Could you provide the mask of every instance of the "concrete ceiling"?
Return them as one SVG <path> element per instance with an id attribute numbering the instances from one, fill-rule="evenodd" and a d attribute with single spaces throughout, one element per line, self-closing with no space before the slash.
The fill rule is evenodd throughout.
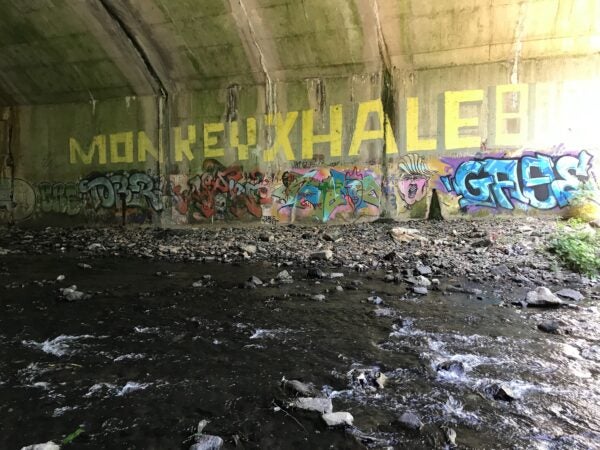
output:
<path id="1" fill-rule="evenodd" d="M 383 64 L 401 70 L 421 70 L 456 65 L 485 63 L 592 53 L 600 51 L 600 0 L 196 0 L 0 0 L 0 105 L 71 102 L 155 93 L 161 83 L 171 92 L 223 88 L 233 84 L 261 84 L 267 81 L 290 81 L 316 77 L 344 76 L 379 71 Z"/>

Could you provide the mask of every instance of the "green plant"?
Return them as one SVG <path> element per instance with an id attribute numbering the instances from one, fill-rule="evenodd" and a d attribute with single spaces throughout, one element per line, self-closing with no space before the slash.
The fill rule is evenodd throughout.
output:
<path id="1" fill-rule="evenodd" d="M 557 254 L 563 263 L 572 270 L 592 276 L 596 275 L 600 270 L 600 235 L 594 230 L 588 228 L 584 221 L 577 219 L 571 219 L 567 222 L 567 226 L 561 226 L 551 242 L 550 246 L 550 250 Z"/>
<path id="2" fill-rule="evenodd" d="M 79 428 L 65 438 L 63 439 L 62 444 L 65 445 L 72 443 L 79 435 L 85 432 L 84 428 L 79 427 Z"/>

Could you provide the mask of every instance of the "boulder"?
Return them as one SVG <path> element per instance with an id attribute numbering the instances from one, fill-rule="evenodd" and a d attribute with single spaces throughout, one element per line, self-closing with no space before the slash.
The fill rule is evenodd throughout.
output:
<path id="1" fill-rule="evenodd" d="M 579 291 L 572 289 L 566 288 L 556 292 L 557 296 L 569 299 L 576 301 L 580 301 L 584 299 L 584 297 Z"/>
<path id="2" fill-rule="evenodd" d="M 559 322 L 552 320 L 545 320 L 537 325 L 537 328 L 541 331 L 552 334 L 562 334 L 561 326 Z"/>
<path id="3" fill-rule="evenodd" d="M 414 286 L 413 288 L 413 292 L 420 295 L 426 295 L 428 294 L 428 290 L 426 287 L 422 286 Z"/>
<path id="4" fill-rule="evenodd" d="M 248 281 L 253 284 L 257 286 L 259 286 L 263 285 L 263 281 L 259 278 L 255 276 L 252 276 Z"/>
<path id="5" fill-rule="evenodd" d="M 526 305 L 529 307 L 557 307 L 563 304 L 562 300 L 555 295 L 546 287 L 539 287 L 532 291 L 528 292 L 526 298 Z"/>
<path id="6" fill-rule="evenodd" d="M 332 427 L 339 426 L 353 426 L 353 417 L 350 413 L 346 412 L 336 412 L 334 413 L 323 414 L 322 418 L 328 426 Z"/>
<path id="7" fill-rule="evenodd" d="M 302 397 L 292 402 L 291 405 L 296 408 L 310 411 L 314 411 L 319 412 L 323 414 L 331 413 L 333 410 L 332 401 L 328 398 Z"/>
<path id="8" fill-rule="evenodd" d="M 494 385 L 489 388 L 489 391 L 494 399 L 497 400 L 510 402 L 516 400 L 517 397 L 515 395 L 509 387 L 505 385 Z"/>

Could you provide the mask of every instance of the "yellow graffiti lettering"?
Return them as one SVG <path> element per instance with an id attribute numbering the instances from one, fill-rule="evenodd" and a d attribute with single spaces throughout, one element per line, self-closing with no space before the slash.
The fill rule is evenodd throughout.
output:
<path id="1" fill-rule="evenodd" d="M 184 154 L 187 160 L 191 161 L 195 158 L 191 150 L 191 144 L 194 144 L 196 141 L 196 125 L 187 125 L 187 139 L 182 137 L 182 131 L 181 127 L 175 127 L 173 131 L 174 131 L 175 146 L 175 160 L 179 162 L 183 161 Z"/>
<path id="2" fill-rule="evenodd" d="M 134 159 L 133 153 L 134 149 L 133 136 L 133 132 L 114 133 L 110 135 L 110 157 L 111 163 L 132 163 Z M 123 155 L 119 153 L 119 149 L 122 144 L 124 151 Z"/>
<path id="3" fill-rule="evenodd" d="M 163 162 L 161 157 L 148 136 L 143 130 L 138 133 L 138 139 L 137 143 L 138 147 L 138 162 L 146 162 L 147 158 L 147 154 L 150 154 L 155 160 Z"/>
<path id="4" fill-rule="evenodd" d="M 78 141 L 74 138 L 69 138 L 70 163 L 75 165 L 78 161 L 78 156 L 82 163 L 86 165 L 91 164 L 95 154 L 98 152 L 98 164 L 106 164 L 107 160 L 106 137 L 105 135 L 96 135 L 90 144 L 88 152 L 84 152 Z"/>
<path id="5" fill-rule="evenodd" d="M 230 146 L 237 149 L 238 153 L 238 160 L 241 161 L 248 160 L 249 156 L 249 147 L 256 145 L 257 132 L 256 119 L 254 118 L 248 118 L 246 121 L 246 144 L 240 143 L 239 134 L 239 126 L 238 122 L 234 122 L 230 123 L 229 133 L 230 137 Z"/>
<path id="6" fill-rule="evenodd" d="M 358 155 L 364 141 L 379 140 L 383 140 L 385 134 L 386 148 L 386 154 L 393 154 L 398 153 L 398 149 L 393 131 L 387 116 L 384 124 L 384 115 L 381 99 L 359 103 L 355 129 L 349 152 L 349 156 L 354 156 Z M 379 128 L 374 130 L 366 130 L 371 114 L 376 114 L 379 122 Z"/>
<path id="7" fill-rule="evenodd" d="M 467 136 L 461 135 L 460 129 L 470 127 L 479 127 L 479 117 L 461 117 L 460 112 L 460 107 L 462 103 L 482 102 L 484 94 L 483 90 L 467 90 L 465 91 L 451 91 L 445 92 L 445 148 L 448 149 L 470 148 L 479 147 L 481 143 L 481 136 Z"/>
<path id="8" fill-rule="evenodd" d="M 289 139 L 289 135 L 295 124 L 299 113 L 296 111 L 286 113 L 285 120 L 281 113 L 274 114 L 269 114 L 265 116 L 265 124 L 268 126 L 275 126 L 275 140 L 272 146 L 264 152 L 264 161 L 266 162 L 273 161 L 277 153 L 281 150 L 283 150 L 287 161 L 294 161 L 295 159 L 294 153 Z"/>
<path id="9" fill-rule="evenodd" d="M 525 142 L 528 132 L 528 94 L 529 90 L 527 84 L 516 84 L 514 85 L 501 85 L 496 87 L 495 130 L 495 134 L 494 145 L 518 146 Z"/>
<path id="10" fill-rule="evenodd" d="M 342 155 L 342 132 L 343 122 L 342 105 L 330 105 L 329 122 L 329 133 L 325 134 L 314 134 L 314 109 L 306 110 L 302 112 L 302 159 L 313 159 L 313 149 L 315 144 L 330 143 L 330 155 L 333 157 L 338 157 Z"/>
<path id="11" fill-rule="evenodd" d="M 220 133 L 224 132 L 224 123 L 204 123 L 204 156 L 212 158 L 225 156 L 225 151 L 223 147 L 213 147 L 218 144 L 219 140 L 218 136 L 212 134 L 215 133 Z"/>
<path id="12" fill-rule="evenodd" d="M 437 146 L 437 139 L 433 138 L 421 138 L 419 135 L 419 102 L 417 97 L 407 97 L 406 123 L 407 143 L 407 152 L 418 151 L 422 151 L 435 150 Z"/>

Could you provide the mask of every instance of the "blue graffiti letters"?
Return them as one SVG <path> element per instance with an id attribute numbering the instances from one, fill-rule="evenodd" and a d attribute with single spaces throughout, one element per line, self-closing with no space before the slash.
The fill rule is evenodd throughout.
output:
<path id="1" fill-rule="evenodd" d="M 540 210 L 549 210 L 557 207 L 562 208 L 568 205 L 571 199 L 582 183 L 590 178 L 592 156 L 586 151 L 581 151 L 578 156 L 565 155 L 556 157 L 537 153 L 532 156 L 523 156 L 519 158 L 490 158 L 469 160 L 460 162 L 451 175 L 441 177 L 441 181 L 448 193 L 454 192 L 459 198 L 460 208 L 475 207 L 514 209 L 513 200 Z"/>

